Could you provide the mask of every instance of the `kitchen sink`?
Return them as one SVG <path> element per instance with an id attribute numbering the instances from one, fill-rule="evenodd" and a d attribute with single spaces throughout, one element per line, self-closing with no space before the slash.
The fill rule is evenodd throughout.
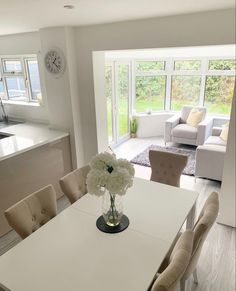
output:
<path id="1" fill-rule="evenodd" d="M 23 122 L 12 121 L 14 120 L 2 121 L 0 119 L 0 129 L 3 128 L 14 125 L 22 123 Z"/>
<path id="2" fill-rule="evenodd" d="M 8 137 L 13 136 L 11 134 L 1 133 L 0 131 L 0 140 Z"/>

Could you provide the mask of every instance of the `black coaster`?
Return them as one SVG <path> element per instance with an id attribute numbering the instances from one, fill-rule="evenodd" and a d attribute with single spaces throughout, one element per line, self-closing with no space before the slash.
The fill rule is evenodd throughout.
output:
<path id="1" fill-rule="evenodd" d="M 123 215 L 121 219 L 120 224 L 114 227 L 109 226 L 106 224 L 104 219 L 103 216 L 101 216 L 97 219 L 96 224 L 97 228 L 101 231 L 107 233 L 118 233 L 124 231 L 129 225 L 129 220 L 127 216 L 125 215 Z"/>

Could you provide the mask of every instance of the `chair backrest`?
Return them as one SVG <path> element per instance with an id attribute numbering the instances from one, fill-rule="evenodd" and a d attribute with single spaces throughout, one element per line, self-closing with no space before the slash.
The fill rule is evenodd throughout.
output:
<path id="1" fill-rule="evenodd" d="M 39 228 L 46 223 L 51 219 L 56 216 L 57 212 L 56 194 L 54 189 L 52 185 L 49 185 L 33 193 L 17 203 L 9 208 L 5 212 L 5 216 L 10 226 L 24 239 Z"/>
<path id="2" fill-rule="evenodd" d="M 167 152 L 162 151 L 150 150 L 149 153 L 149 158 L 151 166 L 152 171 L 151 176 L 151 180 L 154 181 L 174 186 L 179 187 L 180 183 L 180 179 L 182 172 L 185 167 L 187 163 L 188 157 L 187 155 L 184 155 Z"/>
<path id="3" fill-rule="evenodd" d="M 71 203 L 71 204 L 78 200 L 80 198 L 87 193 L 87 189 L 86 182 L 87 175 L 90 170 L 90 166 L 86 164 L 86 166 L 80 168 L 73 171 L 62 178 L 60 180 L 60 185 L 63 192 L 68 198 Z"/>
<path id="4" fill-rule="evenodd" d="M 165 270 L 160 274 L 152 286 L 151 291 L 169 291 L 173 290 L 180 280 L 185 271 L 186 267 L 188 266 L 192 251 L 193 241 L 193 231 L 187 230 L 181 235 L 176 244 L 171 254 L 169 264 Z"/>
<path id="5" fill-rule="evenodd" d="M 206 201 L 197 221 L 193 229 L 194 233 L 193 248 L 191 257 L 190 262 L 187 268 L 183 277 L 185 279 L 187 279 L 193 272 L 196 268 L 198 261 L 202 248 L 202 247 L 207 236 L 217 217 L 219 210 L 219 197 L 218 193 L 214 192 L 208 197 Z"/>
<path id="6" fill-rule="evenodd" d="M 181 111 L 180 120 L 181 123 L 186 123 L 186 122 L 191 110 L 194 108 L 196 108 L 200 111 L 203 111 L 204 113 L 202 120 L 206 117 L 207 111 L 206 107 L 202 107 L 194 106 L 186 105 L 185 107 L 184 105 Z"/>

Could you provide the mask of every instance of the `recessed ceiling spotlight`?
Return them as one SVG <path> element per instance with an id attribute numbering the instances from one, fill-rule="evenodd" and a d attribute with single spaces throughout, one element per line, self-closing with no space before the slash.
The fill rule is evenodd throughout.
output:
<path id="1" fill-rule="evenodd" d="M 64 5 L 63 7 L 66 9 L 73 9 L 76 8 L 72 5 Z"/>

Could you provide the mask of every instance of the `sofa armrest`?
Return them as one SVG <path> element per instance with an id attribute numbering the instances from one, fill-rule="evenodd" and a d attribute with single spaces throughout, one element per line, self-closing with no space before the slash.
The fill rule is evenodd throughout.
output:
<path id="1" fill-rule="evenodd" d="M 222 129 L 222 127 L 213 127 L 212 130 L 212 136 L 220 136 Z"/>
<path id="2" fill-rule="evenodd" d="M 198 146 L 196 152 L 196 162 L 195 173 L 195 177 L 202 177 L 221 181 L 222 179 L 224 163 L 224 159 L 226 150 L 226 146 L 208 145 L 204 145 L 202 146 Z"/>
<path id="3" fill-rule="evenodd" d="M 167 120 L 166 119 L 165 125 L 165 129 L 164 138 L 165 142 L 167 142 L 171 141 L 171 133 L 172 129 L 180 123 L 180 117 L 179 115 L 175 115 L 171 117 Z"/>
<path id="4" fill-rule="evenodd" d="M 209 117 L 206 117 L 203 121 L 198 124 L 197 131 L 197 138 L 196 143 L 197 145 L 201 145 L 204 144 L 205 140 L 211 135 L 213 124 L 213 118 Z"/>

